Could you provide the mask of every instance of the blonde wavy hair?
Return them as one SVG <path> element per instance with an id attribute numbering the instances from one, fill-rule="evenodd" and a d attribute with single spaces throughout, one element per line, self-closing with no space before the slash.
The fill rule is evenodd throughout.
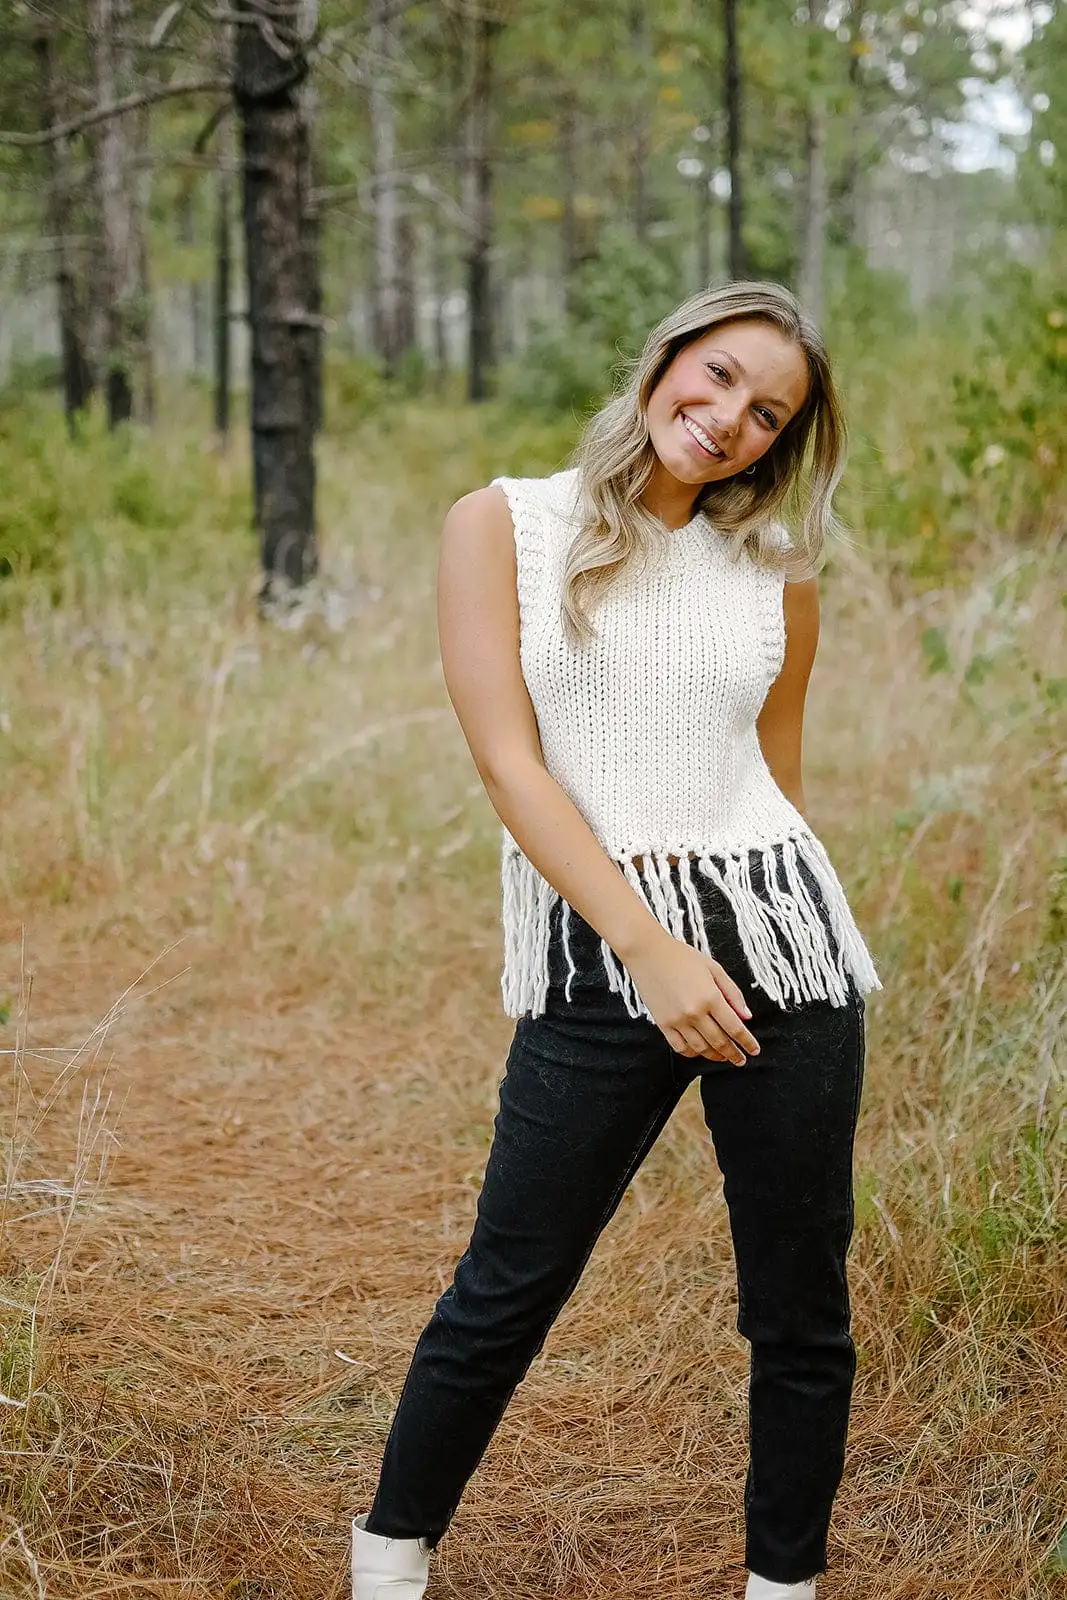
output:
<path id="1" fill-rule="evenodd" d="M 562 604 L 563 626 L 571 644 L 587 644 L 596 634 L 588 613 L 630 566 L 641 566 L 665 544 L 665 526 L 641 505 L 639 498 L 652 474 L 656 456 L 647 427 L 649 397 L 677 354 L 721 323 L 746 318 L 768 322 L 794 341 L 806 357 L 810 382 L 805 402 L 757 463 L 754 475 L 737 475 L 705 486 L 694 506 L 734 542 L 736 559 L 744 548 L 758 565 L 801 577 L 815 573 L 827 535 L 844 535 L 831 502 L 844 468 L 847 432 L 823 337 L 790 290 L 774 282 L 737 281 L 692 295 L 653 329 L 613 395 L 586 426 L 571 461 L 578 470 L 581 493 L 580 525 L 567 555 Z M 790 514 L 798 531 L 786 530 L 781 513 Z M 810 442 L 810 466 L 803 470 Z"/>

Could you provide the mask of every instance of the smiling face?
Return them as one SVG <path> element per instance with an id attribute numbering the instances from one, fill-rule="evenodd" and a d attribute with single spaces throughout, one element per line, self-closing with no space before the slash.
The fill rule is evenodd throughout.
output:
<path id="1" fill-rule="evenodd" d="M 810 383 L 806 358 L 802 348 L 770 322 L 747 318 L 721 323 L 689 344 L 673 359 L 648 398 L 647 420 L 651 442 L 658 458 L 655 487 L 660 495 L 688 486 L 689 490 L 736 475 L 764 455 L 804 404 Z"/>

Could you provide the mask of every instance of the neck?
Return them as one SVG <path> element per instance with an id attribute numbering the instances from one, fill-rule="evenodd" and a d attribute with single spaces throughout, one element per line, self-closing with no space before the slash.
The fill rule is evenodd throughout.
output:
<path id="1" fill-rule="evenodd" d="M 651 476 L 640 497 L 642 503 L 647 510 L 662 521 L 666 527 L 673 531 L 683 528 L 694 518 L 697 492 L 692 485 L 682 483 L 667 472 L 662 463 L 657 459 Z"/>

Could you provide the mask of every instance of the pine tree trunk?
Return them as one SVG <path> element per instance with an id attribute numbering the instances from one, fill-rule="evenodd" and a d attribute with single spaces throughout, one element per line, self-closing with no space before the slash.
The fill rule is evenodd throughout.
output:
<path id="1" fill-rule="evenodd" d="M 153 406 L 146 240 L 143 232 L 139 192 L 130 155 L 136 141 L 143 144 L 148 126 L 146 112 L 136 116 L 112 116 L 99 125 L 96 166 L 102 246 L 101 277 L 104 348 L 102 366 L 109 428 L 131 419 L 150 420 Z M 92 11 L 97 102 L 105 106 L 129 93 L 133 82 L 132 53 L 127 40 L 132 31 L 131 0 L 93 0 Z"/>
<path id="2" fill-rule="evenodd" d="M 128 309 L 136 280 L 135 247 L 132 237 L 125 118 L 113 116 L 102 123 L 97 143 L 100 216 L 102 235 L 102 281 L 105 323 L 103 376 L 109 427 L 113 428 L 133 415 L 131 342 Z M 115 40 L 116 25 L 128 20 L 128 0 L 93 0 L 93 20 L 97 103 L 112 104 L 119 96 Z"/>
<path id="3" fill-rule="evenodd" d="M 306 303 L 310 320 L 306 330 L 307 350 L 305 368 L 307 404 L 313 435 L 320 433 L 323 423 L 324 386 L 323 377 L 323 293 L 321 267 L 321 213 L 315 194 L 316 182 L 315 139 L 318 105 L 316 92 L 308 76 L 300 89 L 300 115 L 303 206 L 302 231 Z M 301 39 L 306 47 L 314 38 L 319 25 L 319 0 L 301 0 L 298 21 Z"/>
<path id="4" fill-rule="evenodd" d="M 841 205 L 844 216 L 845 234 L 850 246 L 859 245 L 860 180 L 862 168 L 863 126 L 862 81 L 863 33 L 866 10 L 865 0 L 857 0 L 850 10 L 848 19 L 851 36 L 849 49 L 848 79 L 850 95 L 850 104 L 848 116 L 848 145 L 841 190 Z"/>
<path id="5" fill-rule="evenodd" d="M 810 84 L 805 126 L 805 207 L 800 274 L 800 298 L 811 316 L 818 321 L 822 316 L 824 252 L 828 206 L 826 163 L 826 108 L 817 30 L 822 30 L 825 7 L 821 0 L 814 0 L 809 9 L 809 38 L 811 42 Z"/>
<path id="6" fill-rule="evenodd" d="M 709 286 L 711 277 L 711 246 L 712 202 L 709 175 L 705 168 L 695 181 L 696 195 L 696 271 L 698 292 Z"/>
<path id="7" fill-rule="evenodd" d="M 800 281 L 800 298 L 806 309 L 817 322 L 822 317 L 824 253 L 828 203 L 825 153 L 826 123 L 825 106 L 816 92 L 809 105 L 806 120 L 806 167 L 804 231 Z"/>
<path id="8" fill-rule="evenodd" d="M 235 35 L 234 91 L 241 118 L 245 255 L 251 347 L 251 417 L 255 522 L 260 532 L 263 575 L 262 600 L 284 599 L 288 592 L 303 585 L 316 571 L 314 430 L 317 409 L 310 401 L 315 372 L 318 323 L 308 304 L 305 183 L 308 167 L 301 90 L 308 66 L 299 27 L 299 0 L 243 0 Z"/>
<path id="9" fill-rule="evenodd" d="M 647 243 L 649 226 L 648 164 L 650 139 L 649 126 L 649 111 L 642 94 L 634 107 L 634 128 L 632 154 L 633 222 L 636 238 L 642 243 Z M 636 58 L 643 63 L 649 55 L 650 49 L 647 10 L 642 0 L 632 8 L 630 16 L 630 36 L 631 48 Z"/>
<path id="10" fill-rule="evenodd" d="M 227 118 L 220 129 L 218 149 L 218 169 L 216 177 L 215 273 L 213 317 L 214 337 L 213 357 L 214 369 L 214 425 L 217 443 L 224 447 L 229 435 L 231 414 L 231 375 L 232 353 L 231 318 L 232 280 L 232 171 L 234 148 L 231 119 Z"/>
<path id="11" fill-rule="evenodd" d="M 48 162 L 47 213 L 53 239 L 64 405 L 68 426 L 73 433 L 78 415 L 87 408 L 94 387 L 88 352 L 84 302 L 72 255 L 71 236 L 74 207 L 68 140 L 52 140 L 44 148 Z M 39 64 L 43 126 L 52 127 L 61 119 L 55 69 L 53 36 L 44 30 L 33 41 Z"/>
<path id="12" fill-rule="evenodd" d="M 728 271 L 732 279 L 743 278 L 747 269 L 746 252 L 744 247 L 741 160 L 742 89 L 738 40 L 738 0 L 724 0 L 724 39 L 725 97 L 727 117 L 727 164 L 730 180 L 728 240 Z"/>
<path id="13" fill-rule="evenodd" d="M 397 293 L 396 326 L 398 351 L 401 358 L 414 349 L 417 343 L 417 279 L 418 273 L 417 250 L 418 240 L 410 208 L 402 207 L 398 216 L 397 231 Z"/>
<path id="14" fill-rule="evenodd" d="M 135 250 L 134 266 L 136 274 L 135 290 L 130 311 L 130 329 L 133 360 L 134 418 L 152 425 L 156 417 L 156 378 L 152 329 L 153 300 L 151 286 L 149 245 L 146 223 L 150 208 L 152 177 L 151 166 L 145 162 L 140 173 L 134 175 L 133 204 L 131 210 L 132 232 Z M 149 150 L 151 111 L 143 106 L 130 117 L 131 150 Z M 125 75 L 128 82 L 135 81 L 129 70 Z"/>
<path id="15" fill-rule="evenodd" d="M 397 135 L 394 81 L 400 38 L 400 13 L 398 0 L 371 0 L 368 39 L 370 62 L 370 118 L 373 174 L 374 274 L 374 344 L 385 376 L 394 377 L 401 352 L 399 332 L 399 200 L 397 180 Z"/>
<path id="16" fill-rule="evenodd" d="M 577 176 L 576 139 L 577 110 L 573 96 L 564 91 L 559 108 L 559 156 L 561 196 L 560 235 L 561 268 L 564 296 L 564 311 L 568 316 L 573 312 L 574 276 L 579 263 L 579 246 L 576 211 Z"/>
<path id="17" fill-rule="evenodd" d="M 232 397 L 232 356 L 233 216 L 234 174 L 237 163 L 237 139 L 233 102 L 217 113 L 214 237 L 214 277 L 211 319 L 212 325 L 213 418 L 216 448 L 225 449 L 230 434 Z M 220 35 L 218 60 L 221 74 L 233 80 L 234 64 L 234 44 L 232 26 L 224 23 Z"/>
<path id="18" fill-rule="evenodd" d="M 192 180 L 185 180 L 175 202 L 178 241 L 181 245 L 191 247 L 196 244 L 197 230 Z M 186 306 L 189 324 L 192 370 L 198 374 L 200 367 L 200 347 L 198 335 L 198 294 L 199 284 L 191 276 L 186 282 Z"/>
<path id="19" fill-rule="evenodd" d="M 469 25 L 470 63 L 465 121 L 464 208 L 468 218 L 467 279 L 469 317 L 468 398 L 475 403 L 488 398 L 489 378 L 494 363 L 493 312 L 490 273 L 490 254 L 493 236 L 492 150 L 494 45 L 503 24 L 483 13 L 472 15 Z"/>
<path id="20" fill-rule="evenodd" d="M 430 225 L 430 249 L 434 314 L 433 326 L 434 336 L 434 385 L 438 393 L 445 388 L 448 376 L 449 360 L 445 303 L 448 293 L 446 249 L 446 237 L 443 222 L 434 220 Z"/>

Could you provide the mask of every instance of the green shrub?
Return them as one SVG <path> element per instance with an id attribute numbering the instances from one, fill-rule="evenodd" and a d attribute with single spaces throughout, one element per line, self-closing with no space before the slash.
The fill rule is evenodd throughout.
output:
<path id="1" fill-rule="evenodd" d="M 330 427 L 349 425 L 380 416 L 385 408 L 389 387 L 374 362 L 329 355 L 325 362 L 323 378 L 325 416 Z"/>
<path id="2" fill-rule="evenodd" d="M 59 574 L 68 588 L 88 584 L 94 592 L 118 588 L 141 592 L 163 573 L 174 581 L 227 553 L 219 532 L 238 534 L 250 565 L 255 561 L 248 533 L 248 476 L 204 449 L 201 439 L 186 431 L 176 449 L 173 431 L 162 426 L 153 433 L 124 430 L 111 436 L 99 408 L 81 419 L 76 437 L 71 437 L 55 399 L 32 398 L 0 408 L 0 474 L 6 490 L 0 501 L 0 583 Z"/>
<path id="3" fill-rule="evenodd" d="M 501 399 L 512 407 L 546 416 L 583 417 L 594 411 L 609 393 L 626 361 L 638 355 L 651 328 L 684 297 L 685 287 L 675 261 L 662 250 L 642 245 L 623 232 L 607 230 L 599 255 L 578 269 L 571 288 L 571 316 L 562 322 L 541 323 L 525 350 L 502 369 L 498 388 Z"/>
<path id="4" fill-rule="evenodd" d="M 498 396 L 512 410 L 545 418 L 569 416 L 579 420 L 594 410 L 610 390 L 613 365 L 611 351 L 581 328 L 555 329 L 542 325 L 519 355 L 502 367 L 498 382 Z"/>

